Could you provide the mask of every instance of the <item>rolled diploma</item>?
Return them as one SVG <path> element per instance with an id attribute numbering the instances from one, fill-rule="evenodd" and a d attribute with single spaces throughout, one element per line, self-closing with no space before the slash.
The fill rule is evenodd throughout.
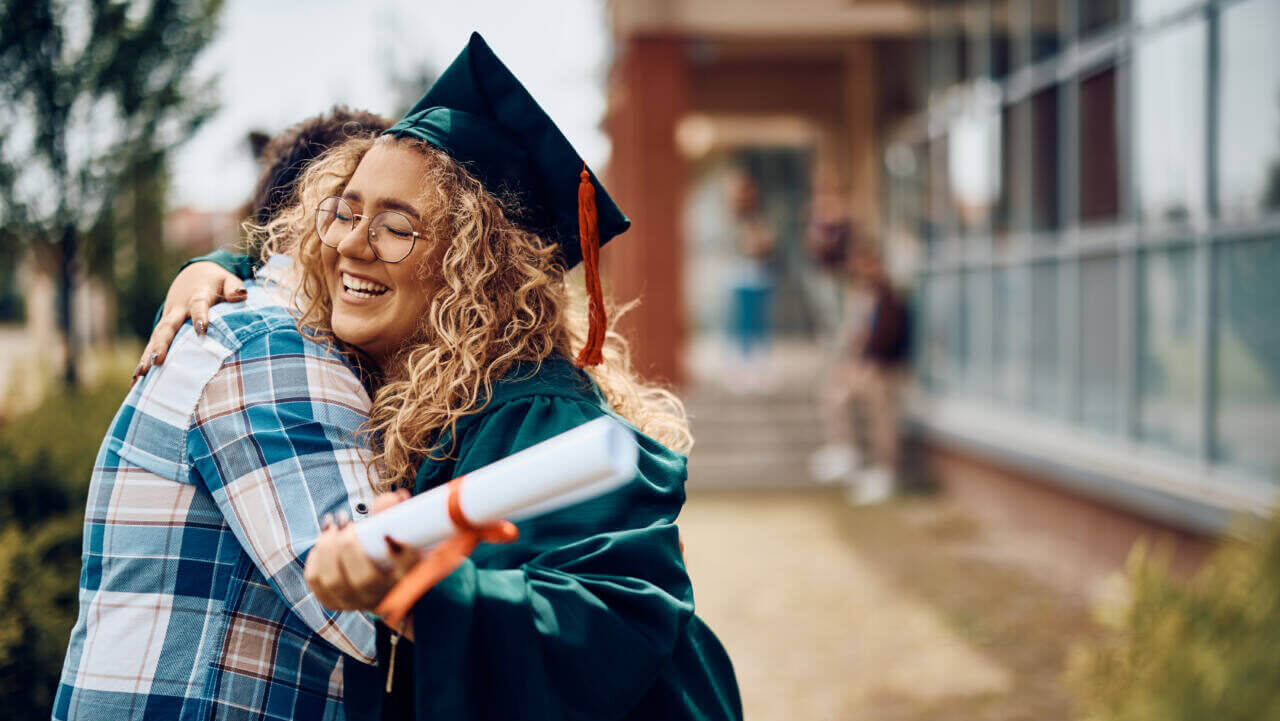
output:
<path id="1" fill-rule="evenodd" d="M 460 506 L 467 519 L 478 525 L 500 520 L 517 521 L 549 513 L 611 491 L 634 479 L 637 469 L 638 450 L 633 432 L 611 417 L 602 417 L 584 424 L 465 475 L 459 493 Z M 365 551 L 374 562 L 384 566 L 390 563 L 385 536 L 416 549 L 431 548 L 456 532 L 447 512 L 448 487 L 440 486 L 353 525 Z"/>

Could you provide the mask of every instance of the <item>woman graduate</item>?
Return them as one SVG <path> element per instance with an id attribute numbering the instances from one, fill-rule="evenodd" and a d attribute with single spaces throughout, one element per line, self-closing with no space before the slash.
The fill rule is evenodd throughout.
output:
<path id="1" fill-rule="evenodd" d="M 696 616 L 675 522 L 685 498 L 686 452 L 692 443 L 680 403 L 664 391 L 642 385 L 631 370 L 626 346 L 607 330 L 598 269 L 598 250 L 630 224 L 557 127 L 477 33 L 410 113 L 375 140 L 350 140 L 315 161 L 301 178 L 299 206 L 284 211 L 265 227 L 265 252 L 293 258 L 301 326 L 357 356 L 368 370 L 374 403 L 366 433 L 384 488 L 420 493 L 600 416 L 614 416 L 635 429 L 640 451 L 637 479 L 610 494 L 520 524 L 518 540 L 481 545 L 412 608 L 413 649 L 388 647 L 381 669 L 346 663 L 345 695 L 348 718 L 392 717 L 410 705 L 418 719 L 735 719 L 742 713 L 730 660 L 708 627 Z M 417 555 L 388 541 L 401 563 L 386 573 L 371 563 L 350 527 L 329 529 L 309 552 L 306 578 L 319 599 L 332 608 L 373 609 Z M 575 312 L 563 274 L 583 262 L 590 320 Z M 248 265 L 225 255 L 211 258 L 243 273 Z M 185 271 L 209 273 L 207 262 Z"/>

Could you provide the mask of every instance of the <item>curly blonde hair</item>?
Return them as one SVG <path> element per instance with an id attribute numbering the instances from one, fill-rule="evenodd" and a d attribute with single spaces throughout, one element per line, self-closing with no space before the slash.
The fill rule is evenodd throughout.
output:
<path id="1" fill-rule="evenodd" d="M 414 336 L 381 368 L 369 420 L 361 430 L 373 451 L 372 468 L 382 490 L 411 485 L 422 460 L 450 458 L 455 448 L 440 441 L 454 438 L 458 419 L 483 410 L 494 384 L 520 362 L 539 364 L 554 353 L 567 358 L 586 340 L 585 293 L 567 281 L 554 246 L 509 219 L 519 211 L 511 201 L 495 197 L 449 156 L 424 142 L 383 136 L 353 139 L 336 146 L 314 161 L 299 180 L 298 204 L 281 212 L 269 224 L 250 228 L 263 239 L 262 258 L 284 252 L 295 261 L 294 306 L 300 309 L 300 330 L 358 358 L 358 352 L 335 339 L 331 326 L 332 304 L 324 278 L 321 249 L 312 214 L 324 196 L 341 195 L 363 156 L 376 144 L 396 143 L 420 153 L 426 160 L 422 204 L 430 242 L 443 243 L 424 255 L 416 271 L 420 278 L 433 281 L 433 296 Z M 671 449 L 686 454 L 693 441 L 680 399 L 665 389 L 644 383 L 632 369 L 628 344 L 612 327 L 608 331 L 601 364 L 587 369 L 614 412 Z"/>

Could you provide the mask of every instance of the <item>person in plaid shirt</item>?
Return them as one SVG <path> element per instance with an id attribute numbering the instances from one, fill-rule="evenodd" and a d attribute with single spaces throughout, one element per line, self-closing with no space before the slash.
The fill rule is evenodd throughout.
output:
<path id="1" fill-rule="evenodd" d="M 53 719 L 343 719 L 343 664 L 375 662 L 375 633 L 371 618 L 356 612 L 333 612 L 321 606 L 302 579 L 306 556 L 327 514 L 360 518 L 369 513 L 375 491 L 355 432 L 368 417 L 371 399 L 341 354 L 300 334 L 279 279 L 289 259 L 280 257 L 247 283 L 246 300 L 213 308 L 203 336 L 187 325 L 175 338 L 166 363 L 154 367 L 131 391 L 114 420 L 97 456 L 87 504 L 78 620 L 73 630 L 52 715 Z"/>

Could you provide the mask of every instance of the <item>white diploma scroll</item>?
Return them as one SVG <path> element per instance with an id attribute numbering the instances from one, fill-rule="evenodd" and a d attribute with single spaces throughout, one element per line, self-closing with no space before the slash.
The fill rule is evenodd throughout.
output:
<path id="1" fill-rule="evenodd" d="M 633 432 L 611 417 L 602 417 L 584 424 L 465 475 L 459 490 L 459 503 L 464 516 L 475 526 L 501 520 L 517 521 L 549 513 L 615 490 L 633 479 L 637 472 L 638 449 Z M 384 566 L 390 563 L 385 536 L 414 549 L 428 549 L 456 533 L 448 512 L 448 487 L 443 485 L 405 501 L 353 525 L 369 558 Z"/>

